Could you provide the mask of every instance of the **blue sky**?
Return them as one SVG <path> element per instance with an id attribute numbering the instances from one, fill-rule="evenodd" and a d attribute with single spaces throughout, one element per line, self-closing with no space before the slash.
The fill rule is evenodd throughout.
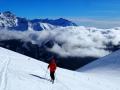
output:
<path id="1" fill-rule="evenodd" d="M 20 16 L 28 18 L 58 18 L 60 17 L 73 19 L 74 21 L 77 20 L 78 24 L 80 21 L 80 23 L 82 22 L 86 24 L 89 22 L 91 21 L 95 23 L 96 20 L 98 24 L 104 21 L 105 22 L 109 22 L 109 24 L 112 20 L 112 24 L 114 23 L 115 25 L 118 21 L 119 24 L 120 16 L 120 0 L 0 0 L 0 10 L 1 12 L 6 11 L 11 11 L 17 15 L 18 16 Z M 88 22 L 87 21 L 88 19 Z"/>

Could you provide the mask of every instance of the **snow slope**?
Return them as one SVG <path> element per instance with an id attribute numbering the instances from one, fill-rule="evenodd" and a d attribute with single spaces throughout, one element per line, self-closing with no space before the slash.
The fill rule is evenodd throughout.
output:
<path id="1" fill-rule="evenodd" d="M 120 71 L 119 73 L 120 69 L 120 50 L 119 50 L 115 52 L 106 56 L 99 59 L 83 67 L 77 70 L 79 71 L 88 72 L 92 73 L 92 72 L 96 73 L 100 73 L 109 74 L 111 73 L 115 75 L 120 75 Z"/>
<path id="2" fill-rule="evenodd" d="M 120 85 L 119 87 L 120 80 L 120 50 L 119 50 L 115 52 L 99 59 L 90 63 L 87 65 L 81 68 L 80 68 L 76 71 L 81 72 L 88 74 L 88 73 L 94 77 L 96 76 L 96 77 L 101 79 L 101 81 L 104 77 L 105 78 L 109 81 L 110 81 L 112 87 L 114 82 L 115 84 L 116 82 L 116 85 L 118 88 L 115 89 L 114 87 L 112 90 L 120 90 Z"/>
<path id="3" fill-rule="evenodd" d="M 44 63 L 31 58 L 14 52 L 3 48 L 0 48 L 0 90 L 120 90 L 119 86 L 120 80 L 120 78 L 118 77 L 109 77 L 105 76 L 104 78 L 100 78 L 90 73 L 85 73 L 73 71 L 65 70 L 66 69 L 57 68 L 56 76 L 56 80 L 54 84 L 50 84 L 52 83 L 47 80 L 48 79 L 50 78 L 48 73 L 46 74 L 45 74 L 46 72 L 47 64 Z M 31 74 L 33 74 L 39 76 L 39 77 L 32 76 Z"/>

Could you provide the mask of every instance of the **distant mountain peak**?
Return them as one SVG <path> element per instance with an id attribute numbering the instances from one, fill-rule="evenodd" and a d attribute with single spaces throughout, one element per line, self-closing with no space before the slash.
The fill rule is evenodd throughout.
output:
<path id="1" fill-rule="evenodd" d="M 0 13 L 0 29 L 5 29 L 3 28 L 10 30 L 14 30 L 25 31 L 29 29 L 29 28 L 33 30 L 37 30 L 38 31 L 46 29 L 53 29 L 59 27 L 73 26 L 77 26 L 76 24 L 71 21 L 68 20 L 63 18 L 56 19 L 52 20 L 54 19 L 47 19 L 49 18 L 43 19 L 37 19 L 29 20 L 25 18 L 17 17 L 16 15 L 9 11 L 5 11 L 5 12 Z M 43 28 L 43 23 L 45 23 L 44 26 Z"/>
<path id="2" fill-rule="evenodd" d="M 56 26 L 60 26 L 64 27 L 69 26 L 77 26 L 77 24 L 73 23 L 73 22 L 63 18 L 55 19 L 51 19 L 45 18 L 47 19 L 34 19 L 30 21 L 33 23 L 40 22 L 44 23 L 48 23 Z"/>
<path id="3" fill-rule="evenodd" d="M 2 13 L 5 15 L 12 15 L 13 13 L 9 11 L 6 11 Z"/>
<path id="4" fill-rule="evenodd" d="M 8 11 L 4 11 L 6 12 L 0 13 L 3 14 L 5 17 L 10 18 L 15 18 L 15 16 L 12 12 Z"/>

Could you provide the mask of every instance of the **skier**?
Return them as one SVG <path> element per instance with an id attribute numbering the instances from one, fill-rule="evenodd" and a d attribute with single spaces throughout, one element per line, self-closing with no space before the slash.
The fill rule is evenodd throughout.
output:
<path id="1" fill-rule="evenodd" d="M 51 60 L 50 61 L 50 62 L 48 66 L 49 71 L 50 69 L 50 75 L 52 83 L 54 83 L 55 78 L 55 74 L 54 76 L 56 70 L 57 64 L 56 66 L 56 62 L 53 56 Z"/>

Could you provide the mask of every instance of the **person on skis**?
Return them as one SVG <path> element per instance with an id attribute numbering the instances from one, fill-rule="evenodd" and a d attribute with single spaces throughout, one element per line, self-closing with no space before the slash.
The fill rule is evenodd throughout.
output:
<path id="1" fill-rule="evenodd" d="M 56 69 L 57 65 L 56 64 L 55 58 L 53 56 L 51 60 L 50 61 L 50 62 L 48 66 L 49 71 L 50 69 L 50 75 L 52 83 L 54 83 L 55 78 L 55 74 L 54 76 Z"/>

